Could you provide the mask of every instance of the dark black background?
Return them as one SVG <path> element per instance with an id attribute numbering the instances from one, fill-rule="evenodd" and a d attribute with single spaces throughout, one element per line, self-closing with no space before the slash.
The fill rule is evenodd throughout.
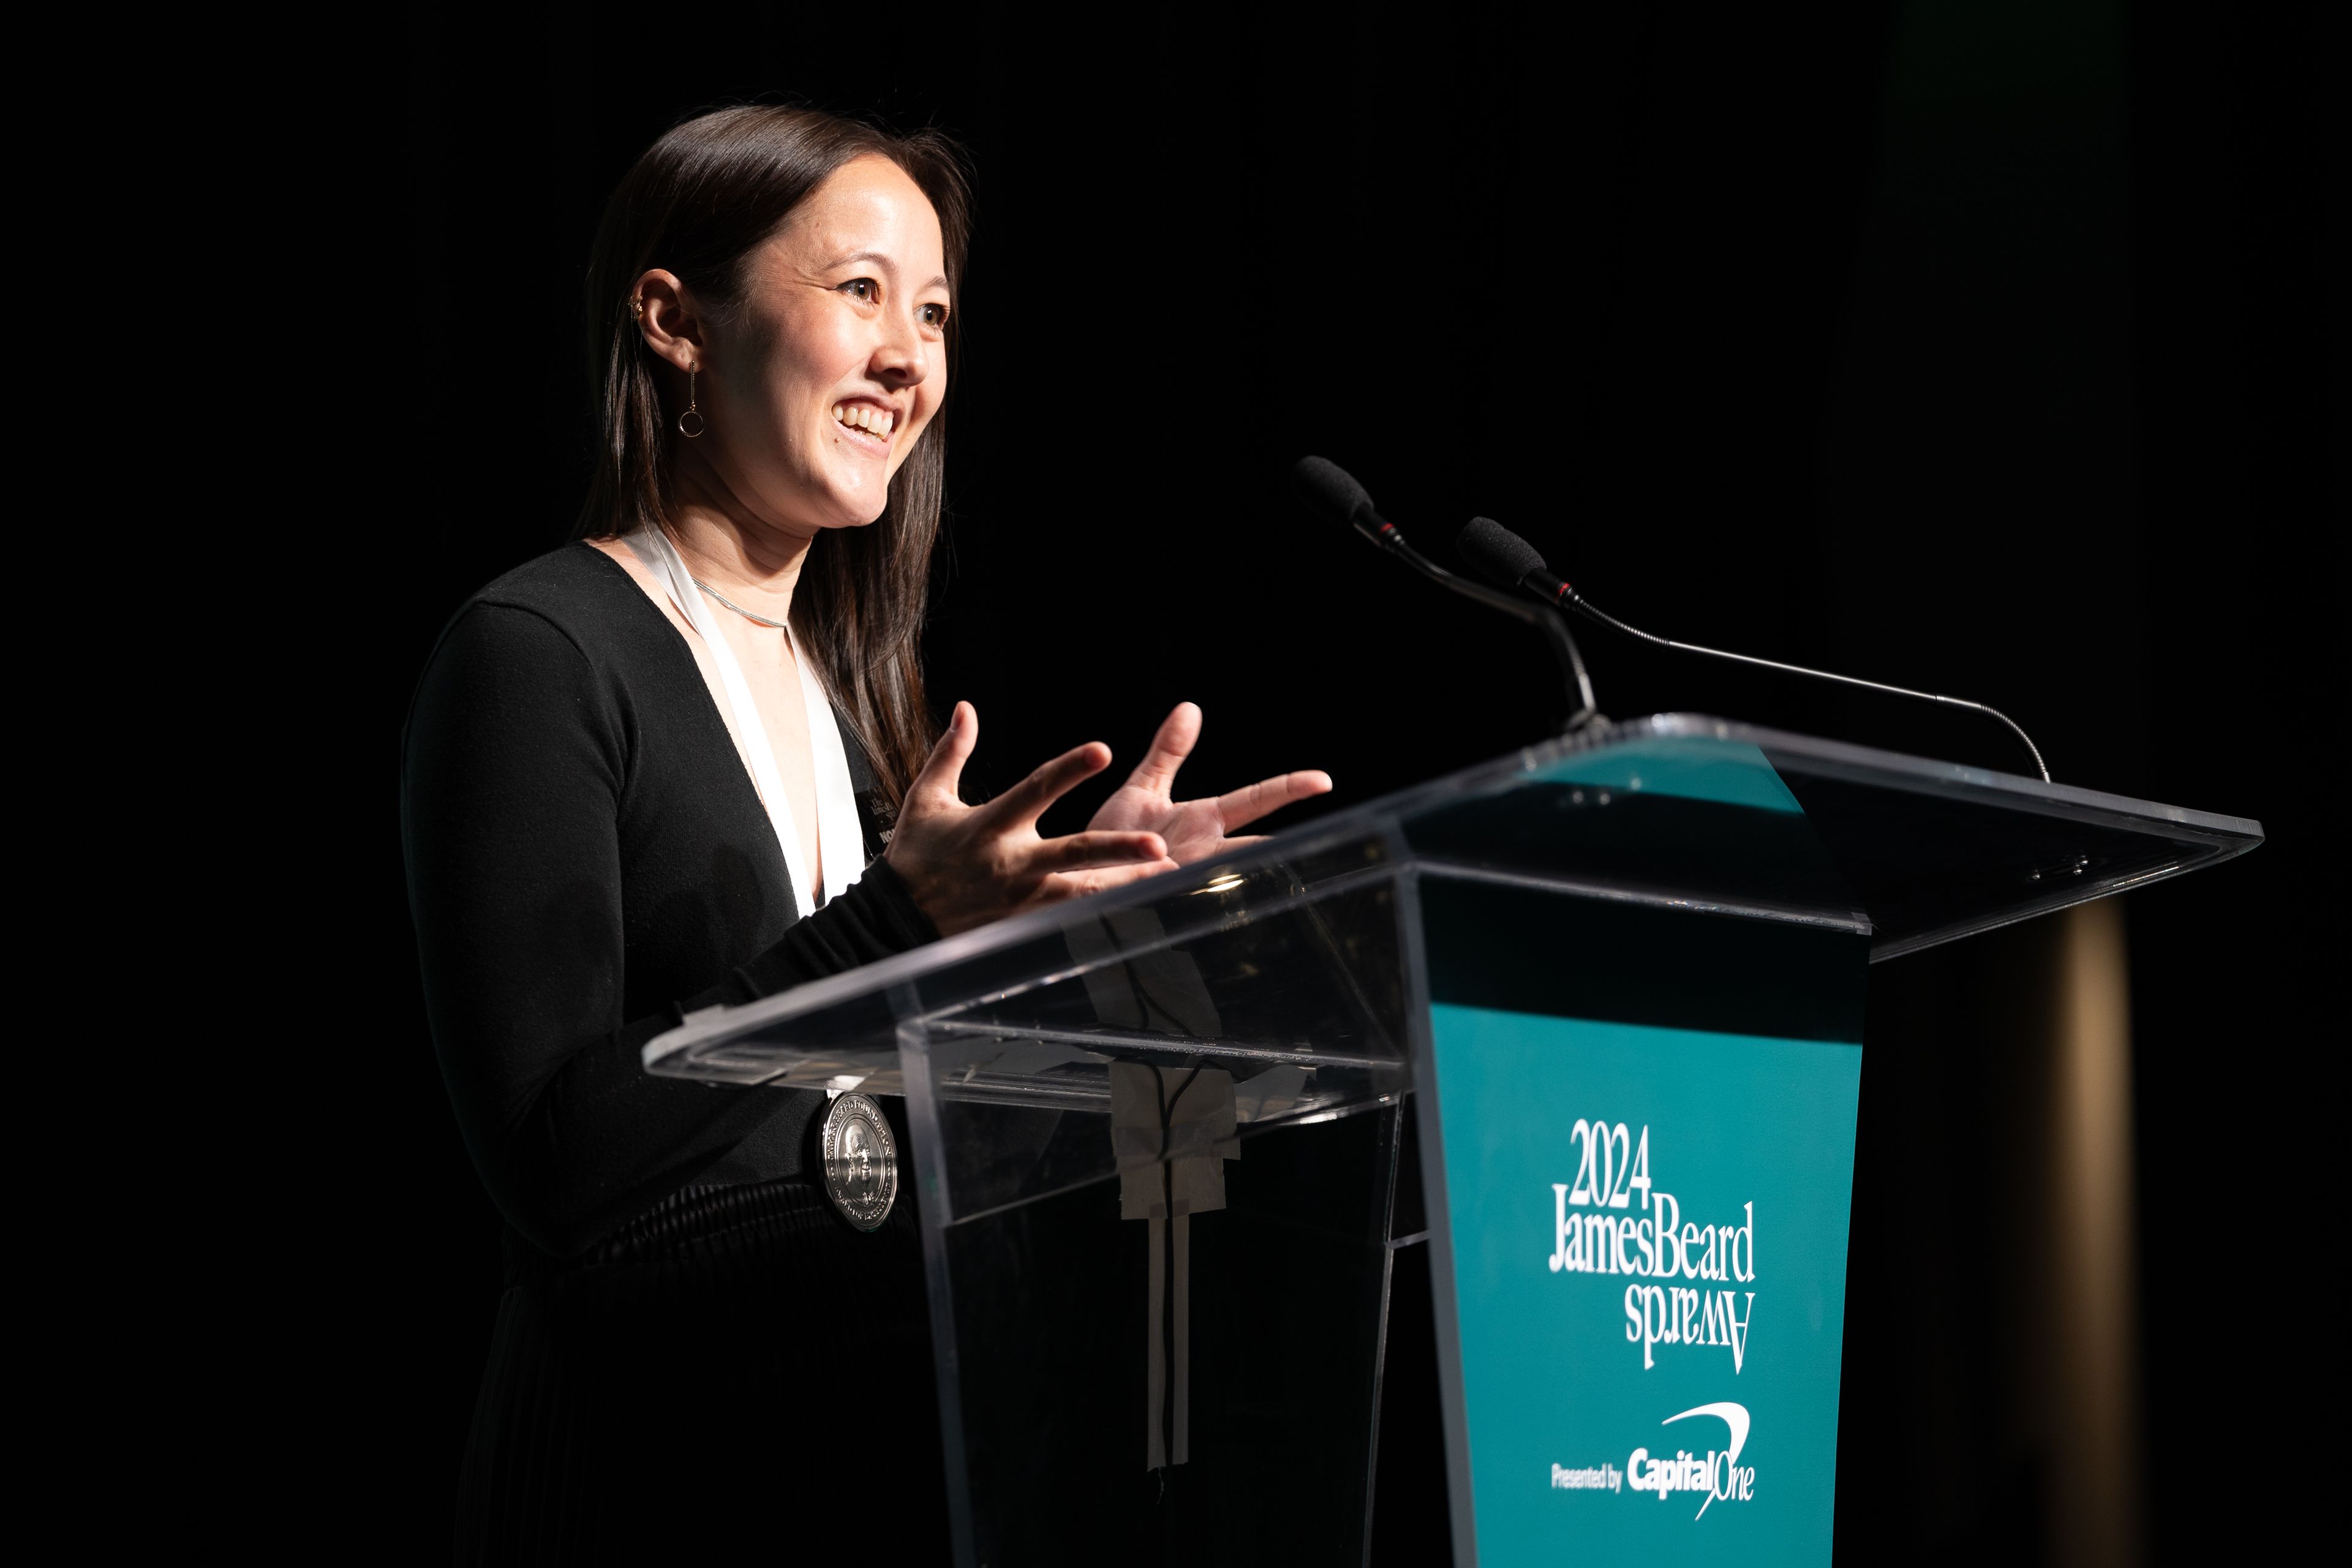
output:
<path id="1" fill-rule="evenodd" d="M 437 628 L 469 590 L 563 537 L 586 472 L 578 287 L 601 199 L 638 150 L 686 111 L 785 97 L 955 132 L 972 152 L 980 213 L 949 418 L 951 521 L 928 654 L 935 699 L 979 704 L 984 783 L 1093 737 L 1131 762 L 1171 702 L 1202 701 L 1209 726 L 1187 782 L 1206 793 L 1284 767 L 1325 766 L 1354 802 L 1531 740 L 1559 706 L 1538 645 L 1289 509 L 1277 479 L 1305 451 L 1339 459 L 1433 553 L 1474 510 L 1517 526 L 1600 604 L 1652 630 L 1995 702 L 2036 735 L 2061 781 L 2263 819 L 2270 845 L 2215 873 L 2130 896 L 2150 1536 L 2158 1557 L 2273 1505 L 2212 1478 L 2276 1439 L 2314 1345 L 2275 1351 L 2259 1319 L 2314 1311 L 2317 1283 L 2280 1253 L 2302 1124 L 2280 1104 L 2334 1053 L 2304 1016 L 2335 972 L 2309 889 L 2336 872 L 2320 741 L 2342 718 L 2341 661 L 2318 651 L 2341 595 L 2341 256 L 2323 251 L 2319 34 L 2294 10 L 1903 1 L 1826 7 L 1361 7 L 1345 24 L 1276 6 L 1135 14 L 705 5 L 677 9 L 410 7 L 362 25 L 312 94 L 315 134 L 278 147 L 311 366 L 282 390 L 332 482 L 285 520 L 285 539 L 367 632 L 331 682 L 348 728 L 322 725 L 299 777 L 337 793 L 333 1052 L 315 1084 L 341 1220 L 302 1237 L 323 1262 L 310 1421 L 339 1457 L 325 1500 L 408 1557 L 437 1556 L 497 1288 L 495 1231 L 443 1100 L 414 980 L 395 826 L 397 736 L 409 688 Z M 1921 1278 L 1967 1297 L 2014 1259 L 1944 1252 L 1916 1205 L 1857 1202 L 1838 1530 L 1846 1560 L 2032 1555 L 2032 1500 L 2068 1460 L 1995 1432 L 2001 1352 L 1960 1309 L 1920 1323 L 1890 1307 Z M 1607 711 L 1704 710 L 2011 770 L 2021 757 L 1989 723 L 1716 668 L 1591 635 L 1585 645 Z M 1941 1091 L 1914 1071 L 1866 1075 L 1858 1193 L 1900 1183 L 1910 1131 L 1976 1162 L 1967 1108 L 1994 1094 L 1958 1040 Z M 1874 971 L 1873 1016 L 1899 1023 L 1968 976 L 1966 956 L 1928 952 Z M 1382 1555 L 1423 1562 L 1402 1504 Z"/>

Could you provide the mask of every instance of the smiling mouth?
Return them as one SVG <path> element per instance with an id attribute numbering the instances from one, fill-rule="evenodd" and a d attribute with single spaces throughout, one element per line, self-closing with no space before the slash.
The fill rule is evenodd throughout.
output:
<path id="1" fill-rule="evenodd" d="M 845 404 L 835 406 L 832 411 L 834 418 L 843 426 L 887 440 L 897 422 L 897 416 L 894 413 L 867 405 Z"/>

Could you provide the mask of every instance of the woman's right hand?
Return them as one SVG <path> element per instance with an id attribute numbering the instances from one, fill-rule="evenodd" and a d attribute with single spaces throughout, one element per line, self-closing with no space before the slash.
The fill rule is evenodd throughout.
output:
<path id="1" fill-rule="evenodd" d="M 959 701 L 945 731 L 907 793 L 885 858 L 943 936 L 969 930 L 1030 908 L 1175 868 L 1160 835 L 1146 831 L 1088 831 L 1049 839 L 1037 835 L 1036 821 L 1052 803 L 1080 782 L 1109 765 L 1111 751 L 1100 742 L 1088 742 L 1045 764 L 1001 797 L 980 806 L 966 805 L 959 795 L 960 773 L 977 744 L 977 710 Z"/>

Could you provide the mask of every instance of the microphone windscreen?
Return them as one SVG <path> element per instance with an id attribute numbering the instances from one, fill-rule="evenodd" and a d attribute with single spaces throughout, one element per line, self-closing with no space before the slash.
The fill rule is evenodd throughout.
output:
<path id="1" fill-rule="evenodd" d="M 1456 550 L 1476 574 L 1501 588 L 1517 587 L 1530 573 L 1547 571 L 1543 558 L 1527 541 L 1490 518 L 1475 517 L 1461 530 L 1455 540 Z"/>
<path id="2" fill-rule="evenodd" d="M 1361 513 L 1372 510 L 1372 502 L 1367 491 L 1355 479 L 1335 464 L 1319 457 L 1301 458 L 1293 468 L 1293 482 L 1299 495 L 1312 507 L 1329 513 L 1336 521 L 1351 524 Z"/>

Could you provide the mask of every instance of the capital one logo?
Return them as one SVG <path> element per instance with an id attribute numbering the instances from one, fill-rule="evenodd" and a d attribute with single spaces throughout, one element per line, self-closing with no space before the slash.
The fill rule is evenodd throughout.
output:
<path id="1" fill-rule="evenodd" d="M 1681 1449 L 1672 1458 L 1653 1458 L 1646 1448 L 1636 1448 L 1630 1457 L 1625 1470 L 1627 1487 L 1633 1490 L 1652 1492 L 1663 1502 L 1674 1492 L 1700 1493 L 1703 1499 L 1694 1519 L 1701 1518 L 1715 1500 L 1744 1502 L 1752 1499 L 1756 1472 L 1753 1467 L 1741 1468 L 1737 1462 L 1748 1436 L 1750 1418 L 1747 1408 L 1734 1402 L 1706 1404 L 1665 1418 L 1663 1426 L 1695 1417 L 1709 1417 L 1724 1421 L 1728 1432 L 1727 1447 L 1698 1456 Z"/>

